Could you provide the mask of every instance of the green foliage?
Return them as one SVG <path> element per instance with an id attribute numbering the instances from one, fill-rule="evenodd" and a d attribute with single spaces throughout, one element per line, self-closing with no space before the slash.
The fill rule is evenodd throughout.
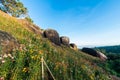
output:
<path id="1" fill-rule="evenodd" d="M 2 4 L 4 9 L 0 9 L 3 10 L 5 12 L 10 14 L 15 17 L 19 17 L 27 14 L 28 10 L 27 12 L 27 8 L 25 8 L 23 4 L 18 0 L 1 0 L 0 4 L 1 2 Z"/>
<path id="2" fill-rule="evenodd" d="M 108 54 L 111 53 L 120 54 L 120 45 L 116 45 L 118 46 L 110 46 L 98 47 L 99 50 L 104 50 L 104 52 Z"/>
<path id="3" fill-rule="evenodd" d="M 120 54 L 109 54 L 107 55 L 109 59 L 108 58 L 107 64 L 109 69 L 110 67 L 110 70 L 113 70 L 111 71 L 115 73 L 112 73 L 120 77 Z"/>
<path id="4" fill-rule="evenodd" d="M 29 17 L 25 17 L 25 19 L 29 22 L 33 23 L 33 20 Z"/>

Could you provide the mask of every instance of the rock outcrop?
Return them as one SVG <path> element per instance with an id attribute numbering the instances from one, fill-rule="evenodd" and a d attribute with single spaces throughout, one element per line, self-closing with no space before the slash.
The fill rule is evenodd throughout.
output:
<path id="1" fill-rule="evenodd" d="M 61 44 L 68 46 L 69 46 L 69 42 L 70 42 L 69 38 L 65 36 L 61 36 L 63 37 L 60 37 L 60 40 Z"/>
<path id="2" fill-rule="evenodd" d="M 13 36 L 6 32 L 2 31 L 0 31 L 0 52 L 3 53 L 8 53 L 12 51 L 14 49 L 19 46 L 19 45 L 17 41 Z"/>
<path id="3" fill-rule="evenodd" d="M 30 31 L 36 34 L 42 34 L 42 31 L 39 26 L 38 26 L 34 24 L 32 24 L 25 19 L 18 19 L 19 22 L 23 25 L 24 25 L 25 28 Z"/>
<path id="4" fill-rule="evenodd" d="M 82 51 L 88 54 L 93 56 L 98 57 L 103 60 L 106 60 L 107 58 L 104 54 L 100 52 L 90 48 L 83 48 Z"/>
<path id="5" fill-rule="evenodd" d="M 83 48 L 82 51 L 88 54 L 93 56 L 98 57 L 98 55 L 97 51 L 94 50 L 90 48 Z"/>
<path id="6" fill-rule="evenodd" d="M 71 43 L 70 45 L 70 49 L 71 48 L 75 50 L 78 50 L 77 45 L 73 43 Z"/>
<path id="7" fill-rule="evenodd" d="M 60 45 L 60 40 L 59 35 L 57 31 L 52 29 L 48 29 L 44 31 L 43 34 L 44 37 L 47 38 L 54 43 L 58 45 Z"/>

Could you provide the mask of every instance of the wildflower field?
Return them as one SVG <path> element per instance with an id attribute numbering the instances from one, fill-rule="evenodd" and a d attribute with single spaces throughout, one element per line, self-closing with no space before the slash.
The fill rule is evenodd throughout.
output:
<path id="1" fill-rule="evenodd" d="M 102 63 L 99 59 L 88 55 L 80 51 L 76 51 L 71 49 L 68 47 L 62 45 L 60 46 L 55 45 L 51 43 L 48 39 L 44 38 L 39 34 L 35 34 L 35 33 L 27 29 L 25 25 L 20 22 L 15 18 L 11 17 L 8 15 L 0 11 L 0 29 L 1 31 L 5 31 L 9 33 L 14 37 L 15 37 L 20 45 L 20 48 L 16 49 L 9 53 L 0 53 L 0 80 L 42 80 L 42 72 L 41 57 L 43 56 L 47 64 L 56 80 L 110 80 L 109 75 L 106 71 L 101 68 L 102 67 L 97 66 L 98 63 Z M 48 71 L 47 68 L 44 68 L 44 75 L 45 80 L 50 80 L 51 78 L 51 76 Z"/>

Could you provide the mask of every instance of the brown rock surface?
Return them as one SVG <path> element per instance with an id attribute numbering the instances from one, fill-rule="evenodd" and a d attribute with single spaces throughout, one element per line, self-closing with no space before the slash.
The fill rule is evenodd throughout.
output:
<path id="1" fill-rule="evenodd" d="M 60 37 L 60 40 L 61 44 L 68 46 L 69 46 L 69 38 L 65 36 L 61 36 L 63 37 Z"/>
<path id="2" fill-rule="evenodd" d="M 71 43 L 70 46 L 72 49 L 77 50 L 78 50 L 77 45 L 73 43 Z"/>
<path id="3" fill-rule="evenodd" d="M 8 53 L 18 46 L 19 45 L 17 41 L 13 36 L 6 32 L 2 31 L 0 31 L 0 52 L 3 53 Z"/>
<path id="4" fill-rule="evenodd" d="M 60 45 L 60 40 L 59 35 L 57 31 L 52 29 L 48 29 L 43 32 L 43 36 L 47 38 L 54 43 L 58 45 Z"/>
<path id="5" fill-rule="evenodd" d="M 104 54 L 91 48 L 83 48 L 82 51 L 88 54 L 93 56 L 98 57 L 102 60 L 106 60 L 107 58 Z"/>

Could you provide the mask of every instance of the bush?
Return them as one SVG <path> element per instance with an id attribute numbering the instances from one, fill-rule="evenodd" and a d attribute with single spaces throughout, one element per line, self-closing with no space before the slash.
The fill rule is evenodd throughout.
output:
<path id="1" fill-rule="evenodd" d="M 29 22 L 33 23 L 33 20 L 29 17 L 25 17 L 25 19 Z"/>

